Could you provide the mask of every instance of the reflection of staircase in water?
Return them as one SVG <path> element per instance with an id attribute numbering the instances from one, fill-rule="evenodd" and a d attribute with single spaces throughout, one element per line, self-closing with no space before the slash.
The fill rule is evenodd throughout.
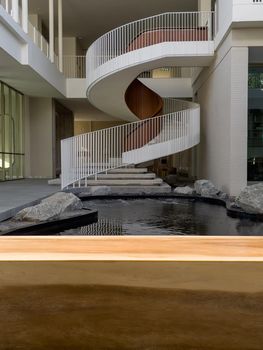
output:
<path id="1" fill-rule="evenodd" d="M 68 230 L 62 233 L 61 235 L 65 236 L 66 235 L 73 235 L 94 236 L 118 236 L 123 235 L 125 234 L 125 230 L 123 229 L 123 225 L 120 221 L 112 219 L 102 218 L 104 219 L 98 219 L 100 220 L 96 223 L 86 226 L 81 227 L 76 229 Z"/>

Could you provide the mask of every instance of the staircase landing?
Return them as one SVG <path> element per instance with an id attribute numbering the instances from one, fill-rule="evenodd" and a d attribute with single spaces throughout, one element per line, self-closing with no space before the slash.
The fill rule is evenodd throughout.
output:
<path id="1" fill-rule="evenodd" d="M 155 173 L 148 172 L 147 168 L 123 168 L 119 169 L 110 170 L 107 174 L 100 174 L 95 177 L 91 176 L 87 181 L 81 180 L 81 187 L 73 189 L 77 192 L 81 193 L 81 197 L 98 196 L 128 196 L 159 195 L 171 193 L 171 187 L 160 178 L 156 177 Z M 49 180 L 49 185 L 56 185 L 60 184 L 60 179 Z"/>

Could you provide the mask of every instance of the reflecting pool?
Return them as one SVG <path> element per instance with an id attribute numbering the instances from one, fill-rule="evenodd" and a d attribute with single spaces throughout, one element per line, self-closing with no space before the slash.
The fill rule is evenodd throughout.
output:
<path id="1" fill-rule="evenodd" d="M 98 223 L 76 229 L 65 231 L 60 235 L 222 235 L 259 236 L 263 235 L 263 223 L 259 222 L 255 222 L 247 219 L 236 219 L 228 217 L 225 208 L 220 206 L 190 200 L 174 199 L 150 199 L 120 200 L 94 200 L 85 202 L 85 206 L 91 209 L 98 209 L 99 217 Z"/>

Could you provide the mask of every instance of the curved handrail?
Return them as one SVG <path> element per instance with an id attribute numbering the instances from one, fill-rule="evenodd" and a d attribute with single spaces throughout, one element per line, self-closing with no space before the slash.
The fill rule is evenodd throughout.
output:
<path id="1" fill-rule="evenodd" d="M 198 144 L 200 140 L 200 109 L 199 105 L 186 101 L 182 102 L 172 99 L 166 99 L 163 106 L 163 115 L 145 119 L 138 121 L 73 137 L 62 141 L 62 187 L 87 185 L 88 177 L 130 164 L 137 164 L 173 154 L 190 148 Z M 210 54 L 214 32 L 214 12 L 179 12 L 161 14 L 126 24 L 105 34 L 94 42 L 89 49 L 86 56 L 87 76 L 87 93 L 92 101 L 92 87 L 99 81 L 108 75 L 112 75 L 116 72 L 158 59 L 163 56 L 162 48 L 158 44 L 171 42 L 169 55 L 178 55 L 177 48 L 190 52 L 188 43 L 175 45 L 173 43 L 193 42 L 193 54 L 203 52 Z M 149 50 L 144 51 L 144 61 L 142 57 L 142 50 L 150 46 L 154 46 Z M 195 42 L 202 42 L 199 47 Z M 141 72 L 137 68 L 137 75 Z"/>
<path id="2" fill-rule="evenodd" d="M 87 79 L 88 87 L 101 76 L 104 74 L 98 70 L 101 66 L 115 58 L 122 56 L 126 54 L 155 44 L 167 42 L 183 42 L 188 41 L 200 42 L 213 40 L 214 32 L 214 12 L 206 11 L 200 12 L 173 12 L 161 14 L 138 20 L 124 25 L 106 33 L 95 41 L 88 50 L 87 55 Z"/>
<path id="3" fill-rule="evenodd" d="M 88 177 L 131 164 L 138 164 L 146 160 L 152 160 L 164 156 L 170 155 L 192 147 L 199 143 L 200 127 L 200 112 L 199 105 L 188 101 L 179 101 L 174 99 L 170 99 L 165 101 L 166 114 L 152 118 L 142 120 L 106 129 L 96 131 L 62 140 L 62 189 L 72 185 L 73 187 L 82 185 L 82 180 L 86 184 Z M 134 133 L 134 129 L 141 130 L 140 132 Z M 182 109 L 180 111 L 172 112 L 178 109 Z M 143 128 L 139 127 L 144 124 Z"/>

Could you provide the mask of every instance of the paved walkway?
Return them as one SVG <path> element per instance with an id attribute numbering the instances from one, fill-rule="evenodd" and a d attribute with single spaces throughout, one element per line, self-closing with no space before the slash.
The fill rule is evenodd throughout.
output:
<path id="1" fill-rule="evenodd" d="M 30 179 L 11 181 L 4 182 L 0 182 L 0 221 L 8 217 L 10 212 L 14 212 L 14 208 L 21 207 L 21 208 L 27 204 L 35 201 L 41 198 L 49 195 L 60 190 L 60 186 L 49 186 L 46 179 L 41 180 Z"/>

